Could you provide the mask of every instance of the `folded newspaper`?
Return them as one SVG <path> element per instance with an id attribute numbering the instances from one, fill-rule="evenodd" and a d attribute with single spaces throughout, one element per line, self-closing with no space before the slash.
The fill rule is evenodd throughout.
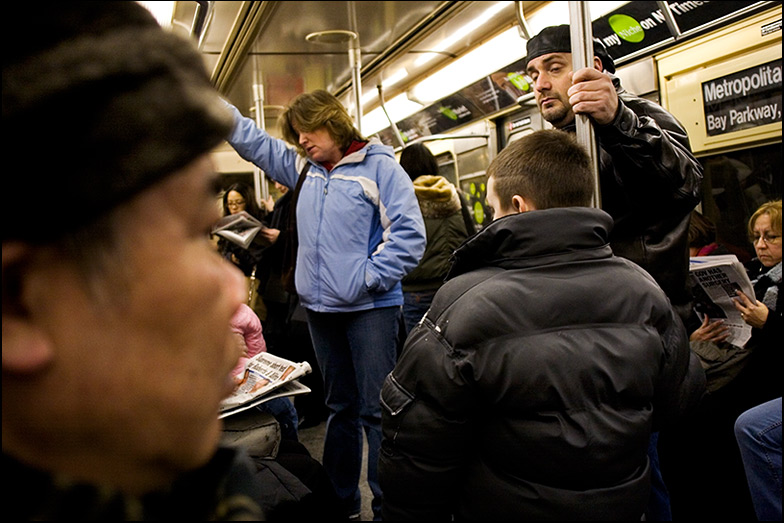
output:
<path id="1" fill-rule="evenodd" d="M 245 211 L 225 216 L 215 223 L 212 229 L 211 233 L 220 236 L 246 249 L 252 243 L 258 232 L 266 227 L 260 221 Z"/>
<path id="2" fill-rule="evenodd" d="M 223 418 L 248 409 L 274 398 L 308 393 L 312 391 L 306 386 L 301 384 L 298 379 L 312 371 L 310 364 L 306 362 L 296 363 L 268 353 L 262 352 L 249 360 L 242 381 L 232 394 L 221 402 L 219 413 L 219 418 Z"/>
<path id="3" fill-rule="evenodd" d="M 727 342 L 742 348 L 751 337 L 751 328 L 741 317 L 740 313 L 733 304 L 734 300 L 738 299 L 737 290 L 742 291 L 751 301 L 756 301 L 754 291 L 745 269 L 735 255 L 723 255 L 719 256 L 690 257 L 690 275 L 692 282 L 692 291 L 694 295 L 694 307 L 701 321 L 707 315 L 711 322 L 721 320 L 729 329 L 730 335 Z"/>

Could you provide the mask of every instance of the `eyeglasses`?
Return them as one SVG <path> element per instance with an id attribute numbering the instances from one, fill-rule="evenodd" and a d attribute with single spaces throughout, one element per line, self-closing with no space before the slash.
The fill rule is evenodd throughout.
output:
<path id="1" fill-rule="evenodd" d="M 781 235 L 778 235 L 765 233 L 765 234 L 760 236 L 756 235 L 752 237 L 752 243 L 755 245 L 761 240 L 767 245 L 777 244 L 781 239 Z"/>
<path id="2" fill-rule="evenodd" d="M 243 205 L 246 203 L 245 200 L 228 200 L 227 202 L 227 206 L 230 207 L 234 207 Z"/>

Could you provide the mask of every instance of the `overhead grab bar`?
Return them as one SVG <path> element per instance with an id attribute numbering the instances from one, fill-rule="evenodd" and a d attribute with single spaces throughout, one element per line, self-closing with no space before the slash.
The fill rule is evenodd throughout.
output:
<path id="1" fill-rule="evenodd" d="M 381 84 L 378 84 L 377 87 L 380 106 L 391 125 L 396 141 L 401 149 L 405 147 L 405 143 L 395 122 L 391 118 L 388 113 L 386 109 L 385 104 L 383 93 L 383 88 Z"/>
<path id="2" fill-rule="evenodd" d="M 191 35 L 200 41 L 205 26 L 212 13 L 214 1 L 197 1 L 196 4 L 197 4 L 191 28 Z"/>
<path id="3" fill-rule="evenodd" d="M 531 32 L 529 27 L 525 18 L 523 5 L 523 1 L 515 1 L 515 11 L 518 23 L 518 30 L 521 37 L 527 40 L 531 39 Z"/>
<path id="4" fill-rule="evenodd" d="M 680 39 L 682 33 L 675 19 L 669 6 L 669 2 L 665 1 L 658 1 L 656 2 L 659 7 L 661 12 L 665 19 L 665 22 L 671 33 L 676 40 Z"/>
<path id="5" fill-rule="evenodd" d="M 434 141 L 461 139 L 471 139 L 482 138 L 489 141 L 490 134 L 484 133 L 478 133 L 476 134 L 458 134 L 454 135 L 446 134 L 437 134 L 420 137 L 402 146 L 395 148 L 395 152 L 398 152 L 404 148 L 413 144 Z"/>

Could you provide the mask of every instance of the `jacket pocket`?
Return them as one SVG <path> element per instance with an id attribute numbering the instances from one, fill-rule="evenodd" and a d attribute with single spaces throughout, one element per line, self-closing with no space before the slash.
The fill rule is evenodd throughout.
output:
<path id="1" fill-rule="evenodd" d="M 398 383 L 393 374 L 389 374 L 385 380 L 381 392 L 381 401 L 382 407 L 386 410 L 388 414 L 394 417 L 402 413 L 414 400 L 414 395 L 409 392 Z"/>

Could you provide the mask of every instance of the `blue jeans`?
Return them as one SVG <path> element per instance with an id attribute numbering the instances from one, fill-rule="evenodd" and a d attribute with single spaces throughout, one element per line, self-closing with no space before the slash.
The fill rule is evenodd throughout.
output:
<path id="1" fill-rule="evenodd" d="M 435 295 L 438 290 L 426 291 L 404 292 L 403 314 L 405 322 L 407 333 L 411 332 L 416 324 L 421 320 L 429 308 Z"/>
<path id="2" fill-rule="evenodd" d="M 658 453 L 658 446 L 659 432 L 653 432 L 650 437 L 649 442 L 648 455 L 651 467 L 651 492 L 649 498 L 649 503 L 646 512 L 646 521 L 672 521 L 671 507 L 669 493 L 662 476 Z"/>
<path id="3" fill-rule="evenodd" d="M 394 367 L 396 358 L 396 346 L 400 307 L 385 307 L 362 311 L 339 313 L 320 313 L 307 310 L 308 322 L 316 355 L 324 380 L 326 404 L 329 410 L 324 447 L 323 464 L 348 515 L 360 513 L 361 504 L 359 485 L 362 461 L 363 440 L 362 435 L 363 428 L 368 444 L 368 484 L 373 495 L 372 506 L 375 518 L 380 518 L 382 495 L 378 480 L 378 460 L 381 441 L 381 416 L 380 391 L 384 380 Z"/>
<path id="4" fill-rule="evenodd" d="M 282 438 L 291 440 L 298 441 L 298 414 L 290 397 L 282 397 L 270 400 L 259 405 L 256 408 L 261 411 L 273 415 L 280 425 Z"/>
<path id="5" fill-rule="evenodd" d="M 782 397 L 749 409 L 738 417 L 734 429 L 743 462 L 755 512 L 760 521 L 781 521 L 782 517 Z"/>

